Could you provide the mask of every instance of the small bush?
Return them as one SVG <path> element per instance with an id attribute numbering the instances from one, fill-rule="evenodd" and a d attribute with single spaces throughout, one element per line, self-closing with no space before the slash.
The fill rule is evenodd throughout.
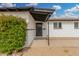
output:
<path id="1" fill-rule="evenodd" d="M 10 53 L 14 50 L 19 51 L 17 50 L 23 49 L 21 48 L 25 45 L 24 44 L 26 37 L 26 29 L 27 25 L 24 19 L 17 17 L 9 15 L 11 16 L 9 16 L 1 15 L 0 18 L 0 52 L 3 52 Z"/>

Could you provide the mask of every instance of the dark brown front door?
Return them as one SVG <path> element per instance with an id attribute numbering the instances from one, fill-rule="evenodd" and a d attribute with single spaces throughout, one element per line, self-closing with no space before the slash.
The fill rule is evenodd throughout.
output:
<path id="1" fill-rule="evenodd" d="M 42 23 L 36 23 L 36 36 L 42 36 Z"/>

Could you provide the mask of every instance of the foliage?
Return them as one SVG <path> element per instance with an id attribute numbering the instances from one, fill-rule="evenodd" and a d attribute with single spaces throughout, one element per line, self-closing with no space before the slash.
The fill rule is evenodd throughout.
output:
<path id="1" fill-rule="evenodd" d="M 19 51 L 17 50 L 23 49 L 21 48 L 25 45 L 24 44 L 26 37 L 26 29 L 27 25 L 24 19 L 20 18 L 21 17 L 16 17 L 11 15 L 7 16 L 5 15 L 1 15 L 0 18 L 0 52 L 3 52 L 10 53 L 14 50 Z"/>

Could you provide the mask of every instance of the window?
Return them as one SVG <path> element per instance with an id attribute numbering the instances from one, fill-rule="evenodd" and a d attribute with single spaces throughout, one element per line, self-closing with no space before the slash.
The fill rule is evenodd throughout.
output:
<path id="1" fill-rule="evenodd" d="M 74 23 L 74 28 L 77 29 L 79 29 L 79 23 L 77 22 Z"/>
<path id="2" fill-rule="evenodd" d="M 60 22 L 54 22 L 53 25 L 54 25 L 54 29 L 61 29 L 62 27 L 62 23 Z"/>

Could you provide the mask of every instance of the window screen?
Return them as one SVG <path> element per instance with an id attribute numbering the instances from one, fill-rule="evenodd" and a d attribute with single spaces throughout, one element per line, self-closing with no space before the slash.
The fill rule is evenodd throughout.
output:
<path id="1" fill-rule="evenodd" d="M 76 23 L 75 21 L 74 26 L 75 29 L 79 29 L 79 25 L 77 21 Z"/>

